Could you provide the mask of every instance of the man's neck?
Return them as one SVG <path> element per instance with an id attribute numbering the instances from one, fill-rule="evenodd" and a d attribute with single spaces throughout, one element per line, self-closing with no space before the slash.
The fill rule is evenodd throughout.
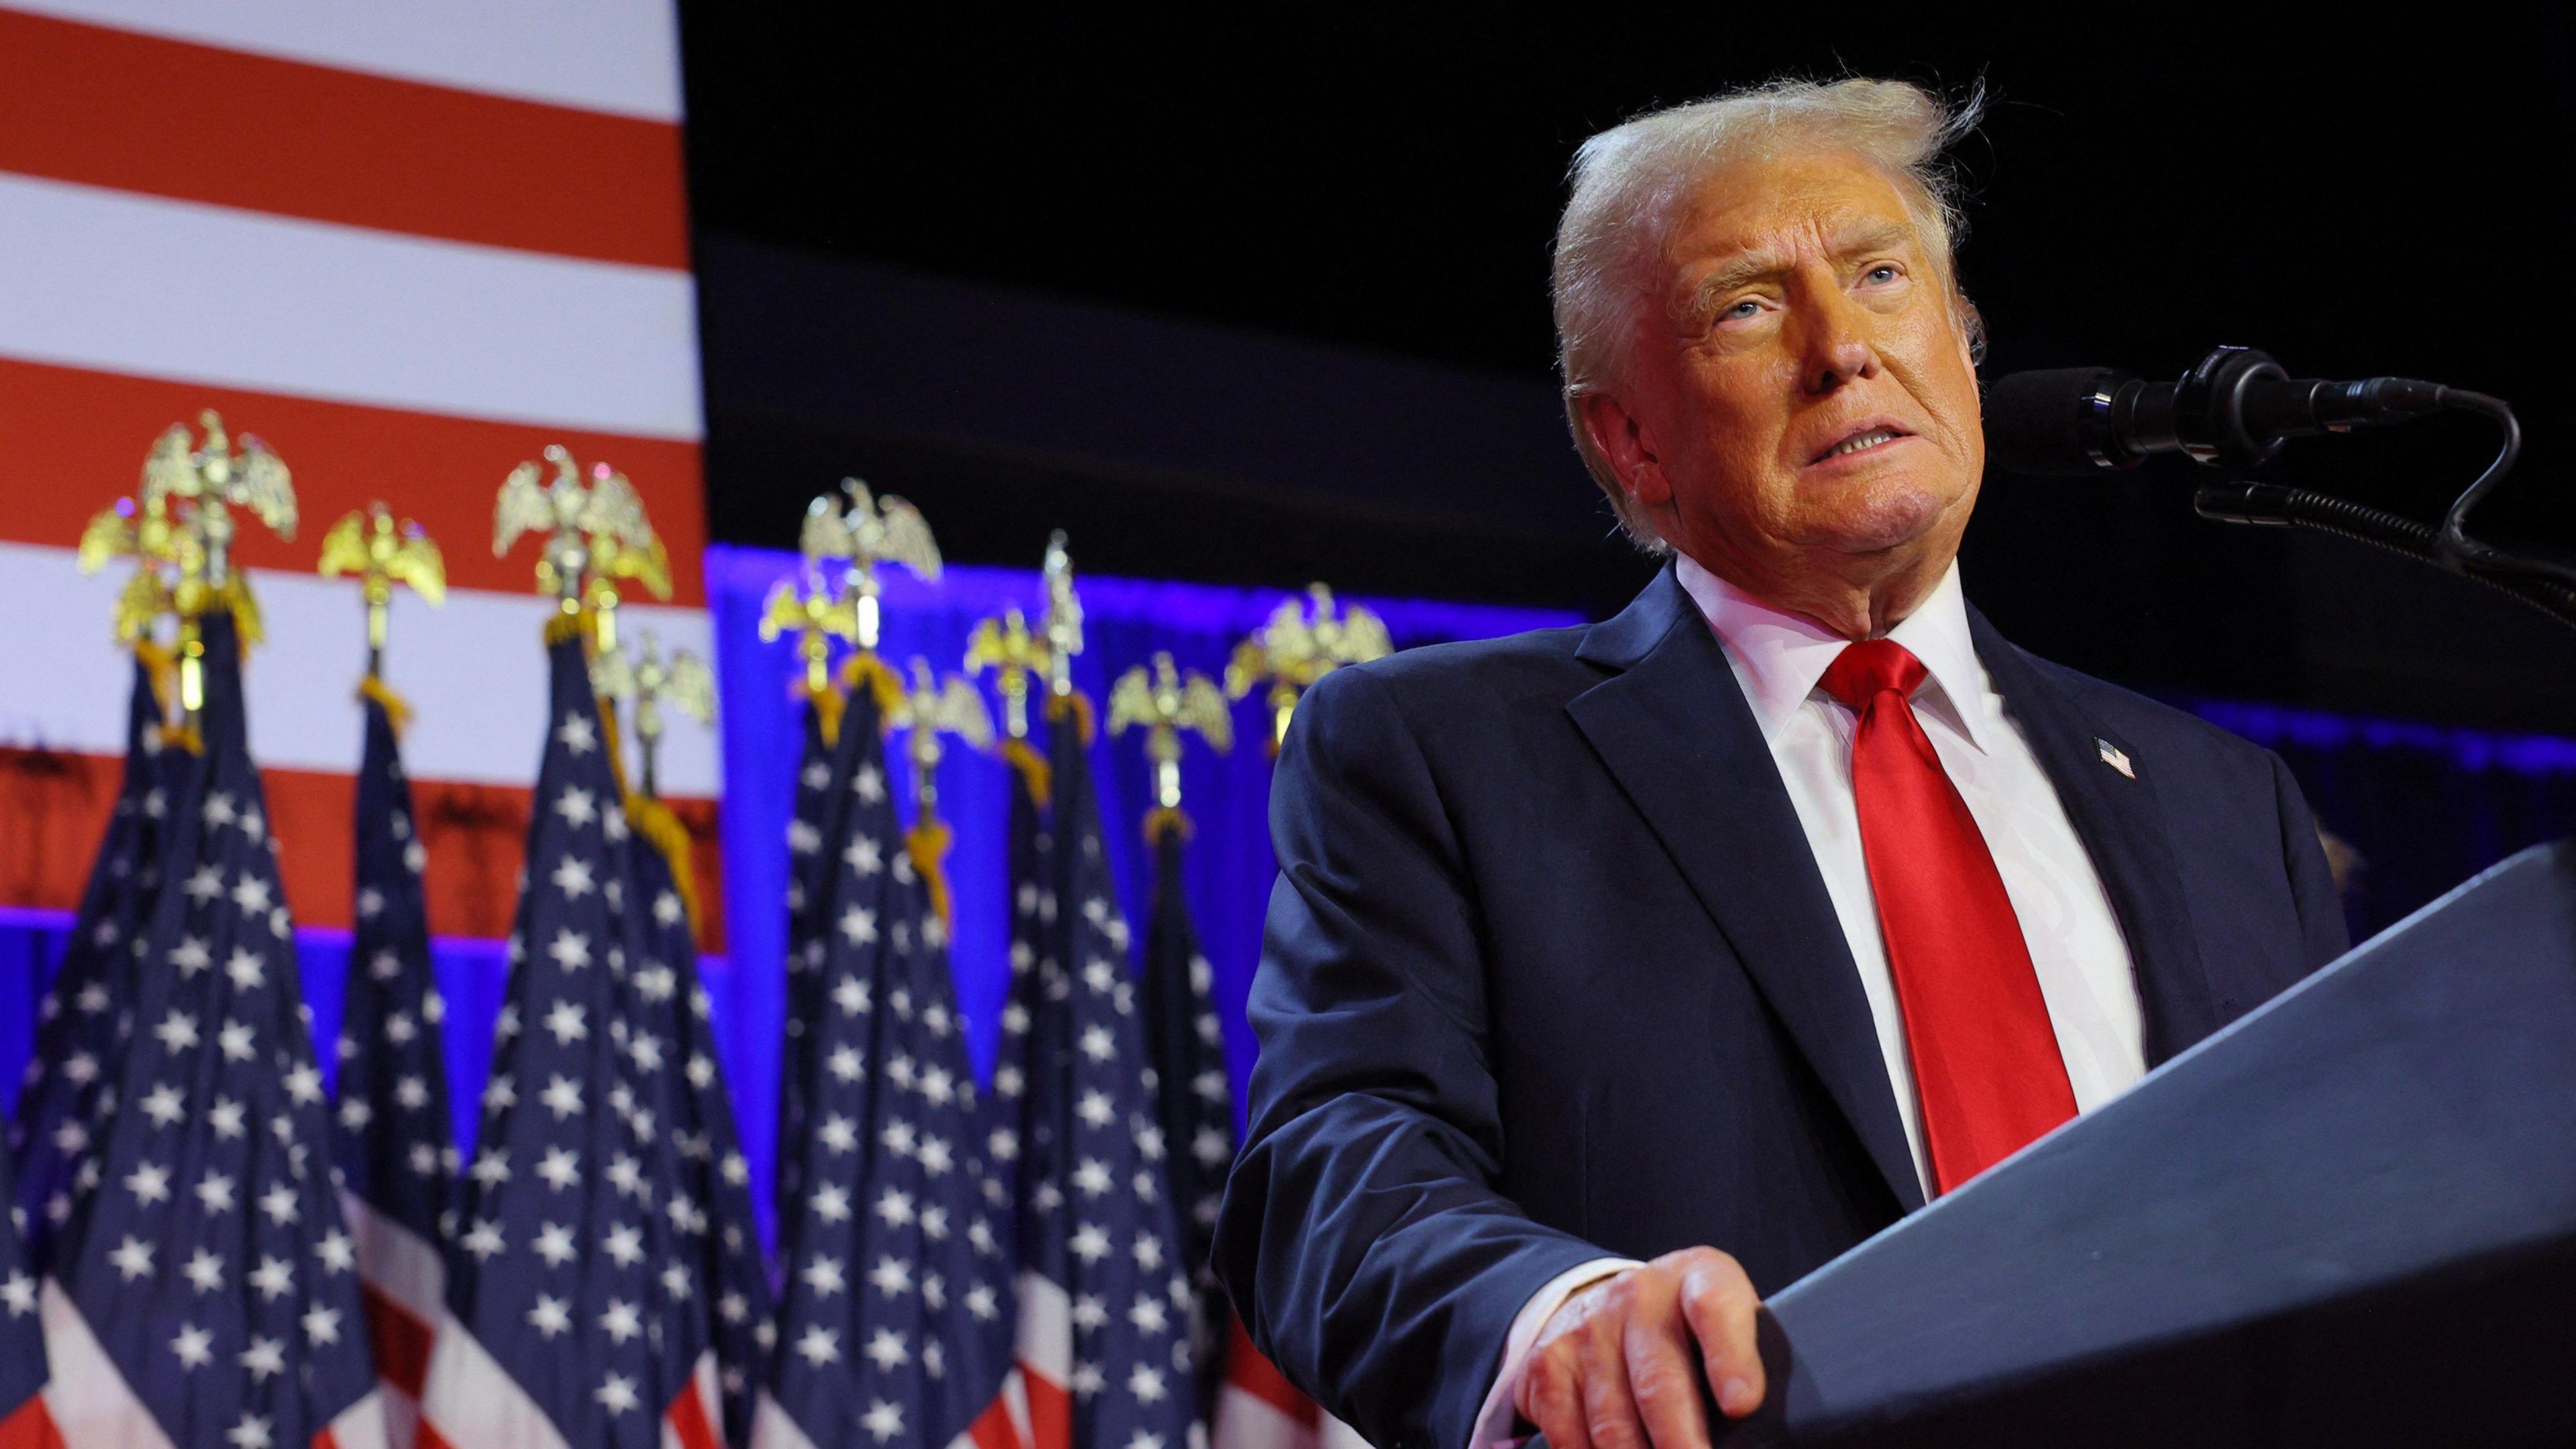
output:
<path id="1" fill-rule="evenodd" d="M 1859 640 L 1883 636 L 1912 614 L 1938 587 L 1951 562 L 1951 557 L 1920 557 L 1893 568 L 1849 578 L 1844 570 L 1816 569 L 1793 571 L 1756 569 L 1715 549 L 1689 555 L 1712 575 L 1776 609 L 1801 616 L 1846 639 Z"/>

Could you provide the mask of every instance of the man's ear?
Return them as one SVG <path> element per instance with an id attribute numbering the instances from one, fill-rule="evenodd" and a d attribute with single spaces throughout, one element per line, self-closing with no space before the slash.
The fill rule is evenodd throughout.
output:
<path id="1" fill-rule="evenodd" d="M 1954 309 L 1965 354 L 1972 372 L 1983 364 L 1987 350 L 1987 333 L 1981 310 L 1962 292 L 1954 292 Z"/>
<path id="2" fill-rule="evenodd" d="M 1595 454 L 1606 462 L 1634 509 L 1650 512 L 1670 506 L 1672 493 L 1669 480 L 1661 466 L 1654 436 L 1614 393 L 1590 390 L 1577 399 L 1578 417 Z"/>

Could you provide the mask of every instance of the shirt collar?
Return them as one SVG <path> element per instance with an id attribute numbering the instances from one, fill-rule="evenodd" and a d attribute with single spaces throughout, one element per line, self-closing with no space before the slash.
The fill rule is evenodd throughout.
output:
<path id="1" fill-rule="evenodd" d="M 1848 641 L 1809 618 L 1776 608 L 1713 574 L 1686 555 L 1676 561 L 1676 579 L 1695 602 L 1727 652 L 1767 745 L 1818 687 L 1821 677 Z M 1931 595 L 1888 634 L 1924 664 L 1928 678 L 1917 702 L 1946 714 L 1973 746 L 1982 752 L 1990 748 L 1992 706 L 1987 675 L 1976 656 L 1955 559 Z"/>

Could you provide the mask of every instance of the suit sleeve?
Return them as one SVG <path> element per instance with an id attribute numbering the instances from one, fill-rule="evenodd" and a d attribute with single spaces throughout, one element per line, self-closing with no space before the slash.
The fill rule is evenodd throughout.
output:
<path id="1" fill-rule="evenodd" d="M 2335 887 L 2316 822 L 2293 775 L 2277 754 L 2270 757 L 2283 833 L 2285 863 L 2302 929 L 2307 971 L 2314 971 L 2345 953 L 2350 947 L 2349 929 L 2340 893 Z"/>
<path id="2" fill-rule="evenodd" d="M 1493 1188 L 1505 1148 L 1487 1042 L 1486 994 L 1476 904 L 1444 806 L 1413 730 L 1374 671 L 1348 668 L 1329 675 L 1301 702 L 1278 765 L 1271 820 L 1280 866 L 1247 1013 L 1261 1048 L 1250 1086 L 1248 1135 L 1223 1196 L 1214 1261 L 1255 1342 L 1287 1376 L 1382 1449 L 1464 1449 L 1518 1312 L 1553 1277 L 1604 1254 L 1600 1248 L 1534 1222 Z"/>

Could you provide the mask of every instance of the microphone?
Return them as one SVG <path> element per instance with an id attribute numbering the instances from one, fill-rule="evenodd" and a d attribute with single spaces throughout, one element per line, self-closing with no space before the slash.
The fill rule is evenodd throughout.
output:
<path id="1" fill-rule="evenodd" d="M 2343 382 L 2292 378 L 2270 356 L 2248 348 L 2221 345 L 2176 382 L 2146 382 L 2108 368 L 2087 367 L 2021 372 L 1999 377 L 1988 389 L 1983 420 L 1990 454 L 1999 465 L 2017 473 L 2078 476 L 2137 466 L 2148 454 L 2178 451 L 2205 465 L 2244 469 L 2274 456 L 2287 438 L 2404 422 L 2450 407 L 2453 389 L 2405 378 L 2379 377 Z"/>

